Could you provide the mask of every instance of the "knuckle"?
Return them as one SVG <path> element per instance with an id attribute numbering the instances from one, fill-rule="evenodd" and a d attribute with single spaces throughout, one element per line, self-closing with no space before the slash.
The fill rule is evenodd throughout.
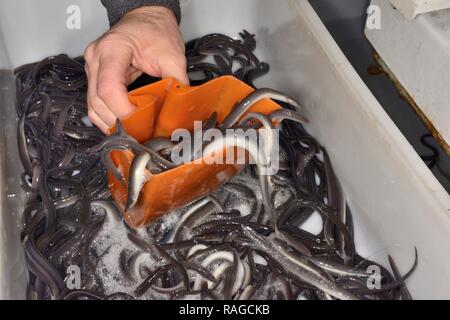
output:
<path id="1" fill-rule="evenodd" d="M 173 54 L 169 54 L 165 55 L 163 59 L 164 63 L 168 64 L 173 65 L 180 68 L 185 68 L 187 64 L 185 56 L 177 53 L 171 53 Z"/>
<path id="2" fill-rule="evenodd" d="M 115 41 L 117 37 L 112 33 L 111 32 L 107 32 L 107 33 L 103 35 L 95 41 L 90 43 L 86 48 L 84 52 L 84 56 L 87 61 L 94 59 L 96 55 L 100 52 L 107 50 L 109 51 L 113 45 L 110 43 Z"/>
<path id="3" fill-rule="evenodd" d="M 184 55 L 179 55 L 181 56 L 176 57 L 174 60 L 175 65 L 180 66 L 178 67 L 186 68 L 187 64 L 187 63 L 186 59 Z"/>
<path id="4" fill-rule="evenodd" d="M 96 45 L 97 50 L 100 52 L 107 50 L 109 50 L 110 46 L 109 41 L 107 41 L 107 38 L 104 38 L 100 40 L 99 41 Z"/>
<path id="5" fill-rule="evenodd" d="M 84 52 L 84 57 L 86 61 L 87 62 L 88 62 L 92 61 L 94 57 L 94 53 L 96 45 L 96 43 L 95 42 L 91 42 L 86 48 Z"/>
<path id="6" fill-rule="evenodd" d="M 91 121 L 95 123 L 97 116 L 95 111 L 91 108 L 89 108 L 88 112 L 88 116 Z"/>
<path id="7" fill-rule="evenodd" d="M 111 99 L 110 98 L 114 93 L 114 89 L 112 85 L 107 81 L 100 81 L 98 84 L 97 90 L 97 94 L 100 99 L 104 101 L 107 100 Z"/>
<path id="8" fill-rule="evenodd" d="M 117 42 L 118 38 L 118 36 L 111 31 L 110 31 L 105 34 L 97 41 L 96 45 L 100 51 L 102 50 L 111 49 L 112 46 L 114 46 L 113 42 Z"/>
<path id="9" fill-rule="evenodd" d="M 89 76 L 90 72 L 90 66 L 88 62 L 86 61 L 85 65 L 84 66 L 85 73 Z"/>

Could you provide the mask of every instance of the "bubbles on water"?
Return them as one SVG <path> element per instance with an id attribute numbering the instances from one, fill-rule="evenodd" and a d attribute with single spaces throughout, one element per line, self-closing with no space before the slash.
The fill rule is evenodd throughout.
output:
<path id="1" fill-rule="evenodd" d="M 141 250 L 128 237 L 129 229 L 121 218 L 108 216 L 103 208 L 93 206 L 93 216 L 106 217 L 105 222 L 93 242 L 92 247 L 99 260 L 96 270 L 96 279 L 101 283 L 106 295 L 121 292 L 132 295 L 148 274 L 168 262 L 156 259 L 150 254 Z M 224 206 L 224 212 L 230 212 L 237 209 L 242 216 L 252 214 L 252 210 L 260 211 L 262 197 L 259 185 L 259 180 L 250 167 L 246 167 L 241 173 L 230 180 L 230 184 L 236 184 L 235 189 L 226 187 L 221 188 L 213 194 Z M 153 239 L 159 242 L 173 242 L 173 232 L 186 217 L 192 209 L 202 205 L 202 201 L 196 201 L 182 208 L 177 209 L 163 216 L 147 227 L 138 230 L 138 234 L 145 239 Z M 293 196 L 292 188 L 280 185 L 276 185 L 274 192 L 275 196 L 275 207 L 281 206 Z M 169 295 L 149 289 L 139 299 L 168 299 Z M 267 261 L 261 256 L 255 253 L 254 260 L 257 265 L 267 265 Z M 121 255 L 125 256 L 129 275 L 125 274 L 121 260 Z M 201 250 L 203 246 L 199 245 L 191 248 L 190 254 L 194 254 L 197 250 Z M 188 271 L 190 277 L 193 282 L 198 275 L 194 272 Z M 247 196 L 242 192 L 252 192 L 252 197 Z M 189 234 L 183 232 L 183 238 L 190 238 Z M 185 299 L 196 298 L 192 295 L 187 295 Z"/>

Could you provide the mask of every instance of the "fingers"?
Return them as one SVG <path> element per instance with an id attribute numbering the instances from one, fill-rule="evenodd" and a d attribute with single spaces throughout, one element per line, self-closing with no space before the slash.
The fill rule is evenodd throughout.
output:
<path id="1" fill-rule="evenodd" d="M 92 44 L 86 50 L 85 54 L 86 64 L 85 68 L 88 79 L 88 114 L 91 121 L 104 132 L 106 133 L 109 127 L 113 126 L 117 117 L 123 117 L 133 111 L 134 107 L 128 100 L 127 90 L 126 86 L 128 81 L 130 82 L 139 76 L 139 72 L 137 72 L 130 67 L 131 55 L 123 48 L 113 51 L 109 48 L 97 47 L 97 44 Z"/>
<path id="2" fill-rule="evenodd" d="M 107 133 L 110 126 L 103 121 L 92 108 L 89 108 L 88 112 L 88 116 L 92 123 L 94 123 L 102 132 Z M 88 102 L 89 104 L 89 100 L 88 98 Z"/>
<path id="3" fill-rule="evenodd" d="M 174 15 L 169 9 L 157 7 L 146 7 L 133 10 L 125 15 L 115 26 L 87 48 L 85 52 L 86 70 L 88 78 L 88 96 L 89 116 L 92 122 L 105 132 L 109 127 L 113 126 L 117 117 L 122 118 L 134 111 L 135 107 L 128 99 L 127 86 L 136 79 L 144 72 L 152 76 L 165 78 L 170 77 L 176 78 L 180 83 L 189 84 L 186 68 L 186 59 L 184 53 L 184 42 Z"/>
<path id="4" fill-rule="evenodd" d="M 94 50 L 95 44 L 90 44 L 87 48 L 84 55 L 86 63 L 85 65 L 85 69 L 88 81 L 88 94 L 87 98 L 88 106 L 88 114 L 89 118 L 93 124 L 97 126 L 100 130 L 106 133 L 110 125 L 109 125 L 115 118 L 114 114 L 110 111 L 97 95 L 97 83 L 98 65 L 98 61 L 95 56 Z"/>
<path id="5" fill-rule="evenodd" d="M 107 50 L 103 51 L 100 57 L 97 79 L 97 94 L 100 99 L 109 109 L 115 116 L 121 118 L 131 113 L 135 108 L 133 104 L 129 101 L 127 87 L 129 80 L 130 71 L 133 52 L 124 46 L 113 50 Z"/>
<path id="6" fill-rule="evenodd" d="M 91 63 L 86 63 L 85 67 L 86 73 L 88 80 L 88 94 L 87 98 L 88 106 L 88 115 L 91 121 L 105 133 L 106 133 L 110 125 L 110 123 L 115 121 L 115 116 L 107 107 L 97 96 L 97 81 L 98 65 L 96 61 L 91 61 Z"/>
<path id="7" fill-rule="evenodd" d="M 186 69 L 186 59 L 184 55 L 180 55 L 182 56 L 177 56 L 170 59 L 165 58 L 160 60 L 160 70 L 162 78 L 172 77 L 176 79 L 183 84 L 189 85 L 189 80 Z"/>
<path id="8" fill-rule="evenodd" d="M 189 79 L 187 74 L 186 65 L 187 64 L 185 55 L 182 53 L 168 53 L 167 50 L 165 54 L 161 54 L 147 53 L 140 57 L 139 64 L 140 69 L 145 73 L 151 76 L 165 78 L 169 77 L 173 77 L 181 83 L 189 86 Z"/>

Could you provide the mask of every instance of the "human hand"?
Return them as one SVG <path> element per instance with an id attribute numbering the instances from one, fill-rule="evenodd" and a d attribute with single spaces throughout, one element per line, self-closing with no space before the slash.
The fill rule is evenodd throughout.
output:
<path id="1" fill-rule="evenodd" d="M 105 133 L 109 127 L 113 126 L 117 117 L 121 118 L 132 112 L 135 107 L 128 99 L 127 86 L 135 80 L 143 73 L 156 77 L 173 77 L 183 83 L 188 84 L 189 80 L 186 71 L 186 63 L 184 42 L 174 14 L 169 8 L 154 6 L 152 7 L 142 7 L 129 12 L 106 33 L 87 47 L 84 54 L 86 63 L 85 67 L 88 80 L 88 114 L 91 121 Z"/>

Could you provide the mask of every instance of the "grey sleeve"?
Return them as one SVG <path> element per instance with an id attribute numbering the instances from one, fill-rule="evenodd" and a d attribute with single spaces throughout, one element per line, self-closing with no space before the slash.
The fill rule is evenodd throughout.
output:
<path id="1" fill-rule="evenodd" d="M 101 2 L 107 10 L 109 22 L 112 27 L 122 16 L 123 16 L 130 11 L 143 6 L 163 6 L 171 9 L 174 13 L 179 24 L 181 16 L 179 0 L 101 0 Z"/>

